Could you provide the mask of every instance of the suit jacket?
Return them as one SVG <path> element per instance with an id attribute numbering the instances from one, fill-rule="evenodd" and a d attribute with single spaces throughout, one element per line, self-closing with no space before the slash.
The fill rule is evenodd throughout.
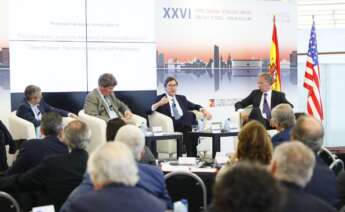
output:
<path id="1" fill-rule="evenodd" d="M 162 172 L 156 167 L 151 165 L 143 164 L 138 163 L 139 175 L 139 180 L 136 186 L 155 196 L 165 203 L 166 208 L 172 208 L 171 200 L 166 188 L 165 183 L 164 176 Z M 60 211 L 69 211 L 72 202 L 81 196 L 94 190 L 89 174 L 86 173 L 82 182 L 70 195 L 62 207 Z"/>
<path id="2" fill-rule="evenodd" d="M 311 179 L 304 189 L 304 191 L 313 195 L 323 200 L 329 204 L 336 207 L 338 204 L 338 200 L 336 188 L 336 178 L 335 173 L 331 170 L 329 168 L 319 156 L 316 156 L 316 162 L 312 178 Z"/>
<path id="3" fill-rule="evenodd" d="M 189 101 L 188 101 L 186 97 L 182 95 L 176 95 L 176 98 L 184 114 L 192 110 L 198 110 L 203 107 L 200 106 Z M 166 105 L 161 106 L 156 109 L 156 111 L 166 115 L 170 117 L 172 117 L 171 109 L 169 104 L 164 104 Z M 157 102 L 167 94 L 162 94 L 158 96 L 157 95 L 155 102 Z"/>
<path id="4" fill-rule="evenodd" d="M 336 187 L 338 195 L 339 200 L 338 207 L 339 208 L 345 205 L 345 171 L 343 171 L 339 173 L 336 179 L 337 185 Z"/>
<path id="5" fill-rule="evenodd" d="M 337 210 L 320 199 L 312 195 L 305 192 L 304 192 L 302 188 L 294 184 L 286 182 L 282 182 L 283 185 L 286 189 L 286 202 L 284 206 L 282 211 L 285 212 L 336 212 Z"/>
<path id="6" fill-rule="evenodd" d="M 256 89 L 251 92 L 249 96 L 248 96 L 244 99 L 236 103 L 235 104 L 235 109 L 236 111 L 241 108 L 244 108 L 251 105 L 254 107 L 260 107 L 261 98 L 263 93 L 260 89 Z M 286 98 L 284 93 L 282 92 L 272 90 L 271 103 L 271 109 L 272 109 L 279 104 L 286 103 L 291 105 L 292 108 L 293 106 Z"/>
<path id="7" fill-rule="evenodd" d="M 24 100 L 19 106 L 16 113 L 17 116 L 26 120 L 33 123 L 35 127 L 41 126 L 40 125 L 41 121 L 35 119 L 35 115 L 31 108 L 30 104 L 26 101 Z M 50 105 L 44 102 L 44 100 L 42 99 L 38 107 L 42 115 L 45 113 L 50 112 L 55 112 L 59 114 L 64 117 L 67 117 L 69 112 L 68 112 L 64 110 L 53 107 Z"/>
<path id="8" fill-rule="evenodd" d="M 154 196 L 148 193 L 144 190 L 140 188 L 136 187 L 132 187 L 116 184 L 111 184 L 98 191 L 92 191 L 81 196 L 72 202 L 69 210 L 61 210 L 61 212 L 92 212 L 96 211 L 109 212 L 119 211 L 124 212 L 165 212 L 165 204 Z"/>
<path id="9" fill-rule="evenodd" d="M 108 113 L 106 109 L 106 106 L 102 98 L 97 90 L 98 89 L 95 89 L 87 95 L 85 100 L 84 107 L 85 113 L 89 115 L 95 116 L 102 119 L 108 122 L 110 118 Z M 125 111 L 129 110 L 128 106 L 117 98 L 116 98 L 114 94 L 112 93 L 110 97 L 114 110 L 120 118 L 121 117 L 122 117 Z"/>
<path id="10" fill-rule="evenodd" d="M 290 133 L 292 128 L 288 128 L 278 133 L 272 137 L 272 143 L 274 147 L 275 147 L 284 142 L 289 141 L 290 141 Z"/>
<path id="11" fill-rule="evenodd" d="M 12 166 L 7 170 L 6 175 L 11 175 L 23 173 L 32 168 L 36 166 L 46 157 L 50 155 L 59 154 L 67 154 L 68 150 L 67 146 L 60 141 L 57 136 L 47 136 L 42 139 L 34 139 L 27 141 L 23 143 L 20 149 L 17 157 Z"/>
<path id="12" fill-rule="evenodd" d="M 25 192 L 33 192 L 38 191 L 42 193 L 46 200 L 45 204 L 53 204 L 57 212 L 72 190 L 79 185 L 86 170 L 88 155 L 86 151 L 78 149 L 74 149 L 70 154 L 49 157 L 44 160 L 37 166 L 22 174 L 5 177 L 0 179 L 0 189 L 13 194 L 19 194 Z"/>

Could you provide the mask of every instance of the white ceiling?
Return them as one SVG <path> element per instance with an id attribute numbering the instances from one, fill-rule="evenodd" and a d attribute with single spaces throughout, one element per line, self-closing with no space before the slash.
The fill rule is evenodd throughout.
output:
<path id="1" fill-rule="evenodd" d="M 315 15 L 315 21 L 317 25 L 317 28 L 345 28 L 345 0 L 297 0 L 298 20 L 298 28 L 302 29 L 305 28 L 310 28 L 312 21 L 312 16 Z"/>

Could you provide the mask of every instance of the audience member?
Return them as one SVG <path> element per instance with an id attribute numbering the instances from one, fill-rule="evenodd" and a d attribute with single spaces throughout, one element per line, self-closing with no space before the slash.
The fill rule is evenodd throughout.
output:
<path id="1" fill-rule="evenodd" d="M 38 202 L 31 203 L 19 201 L 23 198 L 17 198 L 21 206 L 25 205 L 24 209 L 30 209 L 34 206 L 41 205 L 53 204 L 57 212 L 72 190 L 79 185 L 86 170 L 86 166 L 88 155 L 85 150 L 89 142 L 90 136 L 91 133 L 86 124 L 78 120 L 76 120 L 69 123 L 64 129 L 63 141 L 68 145 L 71 150 L 69 154 L 60 155 L 48 157 L 35 167 L 25 172 L 25 173 L 2 178 L 0 180 L 0 190 L 1 190 L 11 193 L 16 197 L 26 195 L 28 195 L 33 192 L 39 192 L 40 194 Z"/>
<path id="2" fill-rule="evenodd" d="M 41 90 L 38 86 L 32 85 L 30 85 L 25 88 L 24 95 L 25 97 L 23 101 L 19 106 L 16 113 L 18 117 L 22 118 L 28 121 L 33 123 L 36 128 L 40 126 L 41 125 L 41 121 L 42 115 L 48 112 L 55 112 L 59 114 L 64 117 L 68 116 L 74 118 L 78 118 L 75 114 L 68 112 L 64 110 L 55 108 L 44 102 L 42 95 Z"/>
<path id="3" fill-rule="evenodd" d="M 227 167 L 217 179 L 213 188 L 213 198 L 209 212 L 279 212 L 282 206 L 284 199 L 284 192 L 279 184 L 266 169 L 260 164 L 244 162 L 240 162 L 233 167 Z"/>
<path id="4" fill-rule="evenodd" d="M 283 212 L 303 212 L 307 211 L 318 212 L 331 212 L 336 210 L 325 202 L 318 198 L 302 190 L 310 180 L 313 174 L 313 170 L 315 165 L 315 154 L 306 146 L 299 142 L 290 142 L 279 145 L 274 151 L 270 169 L 274 177 L 279 180 L 286 189 L 287 193 Z"/>
<path id="5" fill-rule="evenodd" d="M 143 189 L 135 186 L 139 182 L 138 169 L 133 156 L 133 155 L 127 145 L 120 142 L 114 142 L 110 143 L 107 143 L 92 153 L 88 162 L 88 169 L 95 191 L 90 191 L 71 201 L 69 208 L 60 210 L 63 212 L 92 212 L 96 211 L 109 212 L 117 211 L 126 212 L 138 212 L 142 211 L 159 212 L 165 211 L 166 206 L 163 202 Z"/>
<path id="6" fill-rule="evenodd" d="M 290 132 L 296 121 L 294 112 L 292 108 L 289 104 L 280 104 L 273 108 L 272 113 L 271 124 L 272 122 L 273 127 L 275 127 L 278 132 L 277 134 L 272 137 L 272 143 L 274 147 L 286 141 L 290 141 Z"/>
<path id="7" fill-rule="evenodd" d="M 336 178 L 335 174 L 325 163 L 317 154 L 320 150 L 323 144 L 323 140 L 324 132 L 322 124 L 317 120 L 310 116 L 302 116 L 297 120 L 296 125 L 292 128 L 291 135 L 291 139 L 300 141 L 310 148 L 314 153 L 316 157 L 316 163 L 311 180 L 304 189 L 307 192 L 321 199 L 334 206 L 337 206 L 338 202 L 337 194 L 336 189 Z"/>
<path id="8" fill-rule="evenodd" d="M 258 162 L 265 165 L 269 165 L 272 155 L 272 145 L 270 136 L 267 132 L 265 128 L 260 122 L 253 120 L 246 124 L 241 130 L 238 135 L 238 142 L 236 152 L 231 156 L 230 161 L 230 165 L 238 161 L 248 160 L 249 161 Z"/>
<path id="9" fill-rule="evenodd" d="M 54 112 L 49 112 L 44 114 L 42 118 L 40 131 L 44 137 L 41 139 L 34 139 L 26 141 L 20 147 L 18 155 L 12 166 L 6 171 L 6 176 L 23 173 L 36 166 L 47 156 L 57 154 L 68 154 L 68 148 L 60 139 L 63 127 L 62 124 L 62 117 L 58 114 Z"/>
<path id="10" fill-rule="evenodd" d="M 171 200 L 165 186 L 165 182 L 163 174 L 157 167 L 149 165 L 138 163 L 139 175 L 139 180 L 136 185 L 136 187 L 141 188 L 157 197 L 161 200 L 165 202 L 168 208 L 171 208 Z M 138 162 L 141 158 L 144 150 L 145 140 L 143 133 L 138 127 L 131 125 L 127 125 L 120 128 L 116 136 L 114 143 L 118 142 L 127 144 L 134 155 L 134 157 Z M 93 190 L 93 185 L 91 181 L 90 176 L 86 174 L 80 186 L 75 189 L 71 194 L 65 203 L 63 209 L 67 211 L 72 201 L 80 196 Z"/>
<path id="11" fill-rule="evenodd" d="M 6 126 L 5 126 L 1 120 L 0 121 L 0 174 L 1 174 L 8 169 L 7 156 L 7 152 L 6 148 L 7 144 L 9 147 L 9 152 L 10 154 L 14 154 L 16 151 L 16 146 L 15 142 L 12 137 Z"/>
<path id="12" fill-rule="evenodd" d="M 126 122 L 123 120 L 119 118 L 114 118 L 116 119 L 112 119 L 107 122 L 106 135 L 107 142 L 114 141 L 115 137 L 117 133 L 120 128 L 126 125 Z M 144 153 L 139 162 L 148 164 L 155 165 L 155 158 L 150 149 L 146 146 L 143 148 L 145 148 Z"/>

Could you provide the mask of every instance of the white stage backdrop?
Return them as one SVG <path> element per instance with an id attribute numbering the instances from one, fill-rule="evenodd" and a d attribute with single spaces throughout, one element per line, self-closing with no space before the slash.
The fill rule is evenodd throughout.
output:
<path id="1" fill-rule="evenodd" d="M 31 1 L 17 0 L 10 0 L 9 4 L 10 12 L 10 29 L 9 38 L 10 42 L 11 92 L 22 92 L 27 84 L 37 84 L 46 92 L 66 92 L 91 90 L 97 86 L 97 80 L 100 74 L 107 72 L 114 73 L 119 83 L 117 90 L 156 90 L 156 70 L 155 17 L 155 0 L 140 1 L 136 0 L 119 1 L 99 0 L 58 0 L 35 0 Z"/>

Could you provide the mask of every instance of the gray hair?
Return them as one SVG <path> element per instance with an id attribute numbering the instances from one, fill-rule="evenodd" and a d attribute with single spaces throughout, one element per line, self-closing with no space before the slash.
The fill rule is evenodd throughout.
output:
<path id="1" fill-rule="evenodd" d="M 41 92 L 41 91 L 40 87 L 39 87 L 35 85 L 29 85 L 25 88 L 24 95 L 26 100 L 28 100 L 37 93 L 40 92 Z"/>
<path id="2" fill-rule="evenodd" d="M 142 154 L 145 144 L 145 136 L 144 134 L 137 126 L 133 125 L 128 125 L 121 127 L 118 131 L 115 138 L 115 141 L 121 142 L 127 144 L 133 153 L 134 156 L 136 160 L 140 160 L 142 156 Z"/>
<path id="3" fill-rule="evenodd" d="M 98 80 L 98 86 L 101 87 L 109 87 L 109 86 L 113 87 L 117 85 L 117 81 L 115 77 L 110 73 L 105 73 L 101 75 Z"/>
<path id="4" fill-rule="evenodd" d="M 315 156 L 313 152 L 306 146 L 300 142 L 296 141 L 286 142 L 276 147 L 273 154 L 272 163 L 276 163 L 276 170 L 275 175 L 278 179 L 283 180 L 294 183 L 302 187 L 304 187 L 310 180 L 312 176 L 315 163 Z"/>
<path id="5" fill-rule="evenodd" d="M 102 186 L 108 183 L 121 183 L 129 186 L 133 186 L 137 183 L 139 179 L 137 166 L 133 156 L 128 146 L 119 142 L 111 142 L 105 144 L 101 146 L 92 153 L 88 161 L 88 171 L 90 174 L 92 182 Z"/>
<path id="6" fill-rule="evenodd" d="M 91 131 L 85 123 L 79 120 L 74 120 L 65 126 L 64 131 L 64 138 L 67 142 L 68 146 L 73 149 L 81 149 L 86 150 L 87 147 L 90 142 Z"/>
<path id="7" fill-rule="evenodd" d="M 63 128 L 62 117 L 57 113 L 53 112 L 50 112 L 43 114 L 41 121 L 41 127 L 43 131 L 43 134 L 47 136 L 50 135 L 58 135 L 61 131 Z"/>
<path id="8" fill-rule="evenodd" d="M 275 106 L 272 111 L 272 121 L 278 125 L 278 127 L 284 128 L 285 129 L 290 128 L 294 126 L 296 121 L 295 118 L 294 112 L 292 108 L 289 104 L 280 104 L 276 106 Z"/>
<path id="9" fill-rule="evenodd" d="M 292 129 L 291 134 L 291 138 L 294 140 L 298 140 L 302 142 L 310 148 L 315 152 L 318 152 L 321 148 L 323 144 L 324 130 L 322 124 L 318 120 L 313 117 L 309 116 L 302 116 L 297 120 L 296 124 Z"/>
<path id="10" fill-rule="evenodd" d="M 260 72 L 258 76 L 261 77 L 263 77 L 267 83 L 268 82 L 271 86 L 273 83 L 273 78 L 271 74 L 267 72 L 261 72 L 261 74 Z"/>

